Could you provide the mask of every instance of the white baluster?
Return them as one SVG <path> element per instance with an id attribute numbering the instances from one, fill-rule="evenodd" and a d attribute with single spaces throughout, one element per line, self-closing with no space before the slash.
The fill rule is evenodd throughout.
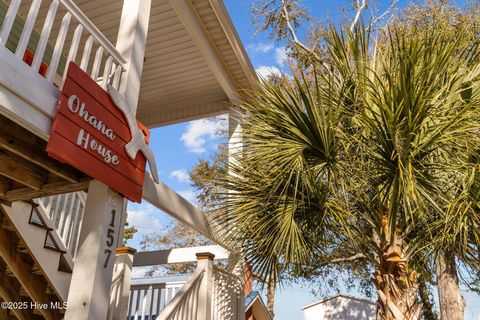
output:
<path id="1" fill-rule="evenodd" d="M 59 226 L 58 225 L 57 231 L 62 239 L 63 239 L 63 233 L 62 231 L 64 226 L 65 220 L 66 210 L 66 206 L 70 198 L 71 194 L 71 193 L 67 194 L 62 194 L 63 202 L 62 208 L 60 213 L 60 217 Z"/>
<path id="2" fill-rule="evenodd" d="M 152 319 L 153 312 L 153 308 L 155 293 L 155 288 L 152 287 L 151 291 L 150 302 L 149 315 L 149 319 Z"/>
<path id="3" fill-rule="evenodd" d="M 80 23 L 76 28 L 73 36 L 72 41 L 67 59 L 65 68 L 62 82 L 65 81 L 68 69 L 68 66 L 71 61 L 75 61 L 78 50 L 79 45 L 81 38 L 81 36 L 83 31 L 83 27 Z"/>
<path id="4" fill-rule="evenodd" d="M 112 69 L 113 61 L 113 57 L 111 56 L 110 55 L 106 62 L 103 75 L 102 84 L 101 83 L 102 88 L 106 89 L 107 85 L 109 82 L 110 74 Z"/>
<path id="5" fill-rule="evenodd" d="M 77 223 L 80 212 L 82 210 L 81 201 L 77 194 L 75 194 L 75 199 L 76 199 L 75 203 L 76 205 L 74 209 L 74 213 L 68 238 L 66 244 L 65 244 L 67 248 L 72 249 L 74 236 L 75 236 Z M 74 255 L 72 252 L 72 256 Z"/>
<path id="6" fill-rule="evenodd" d="M 128 308 L 127 316 L 128 318 L 126 319 L 130 319 L 131 317 L 132 312 L 133 308 L 133 300 L 134 292 L 136 291 L 132 290 L 131 289 L 130 294 Z"/>
<path id="7" fill-rule="evenodd" d="M 48 41 L 50 33 L 52 28 L 59 2 L 58 0 L 53 0 L 49 8 L 46 18 L 37 47 L 33 61 L 32 68 L 36 71 L 38 71 L 40 67 Z"/>
<path id="8" fill-rule="evenodd" d="M 117 89 L 119 88 L 120 80 L 122 71 L 122 67 L 121 65 L 117 65 L 115 72 L 113 81 L 112 86 Z"/>
<path id="9" fill-rule="evenodd" d="M 196 294 L 193 296 L 192 311 L 192 317 L 190 318 L 195 319 L 196 319 L 197 315 L 198 303 L 198 294 Z"/>
<path id="10" fill-rule="evenodd" d="M 192 298 L 193 295 L 195 295 L 195 292 L 193 292 L 188 296 L 188 300 L 184 302 L 187 302 L 183 304 L 182 304 L 181 308 L 182 310 L 181 315 L 181 319 L 188 319 L 188 314 L 187 312 L 189 311 L 190 305 Z M 188 305 L 188 309 L 187 307 Z"/>
<path id="11" fill-rule="evenodd" d="M 0 30 L 0 44 L 5 45 L 7 41 L 17 14 L 17 12 L 21 3 L 21 0 L 12 0 L 9 7 L 7 12 L 2 26 Z"/>
<path id="12" fill-rule="evenodd" d="M 147 300 L 149 289 L 144 289 L 144 293 L 142 301 L 142 307 L 141 316 L 141 320 L 145 320 L 146 310 L 147 304 Z M 151 289 L 151 286 L 150 287 Z"/>
<path id="13" fill-rule="evenodd" d="M 37 17 L 42 1 L 43 0 L 34 0 L 31 5 L 25 24 L 16 49 L 16 55 L 22 60 L 26 49 Z"/>
<path id="14" fill-rule="evenodd" d="M 55 201 L 55 207 L 53 211 L 53 221 L 55 225 L 55 226 L 58 230 L 58 225 L 60 221 L 57 222 L 60 212 L 60 204 L 62 199 L 62 195 L 59 195 L 55 196 L 56 203 Z"/>
<path id="15" fill-rule="evenodd" d="M 96 52 L 95 58 L 91 74 L 92 79 L 96 81 L 97 79 L 101 63 L 104 48 L 101 46 L 99 46 Z"/>
<path id="16" fill-rule="evenodd" d="M 73 238 L 75 242 L 72 245 L 73 253 L 73 257 L 77 256 L 76 255 L 79 244 L 80 231 L 82 226 L 83 221 L 83 217 L 85 206 L 85 204 L 84 199 L 80 198 L 82 199 L 80 207 L 80 214 L 79 219 L 75 228 L 74 238 Z"/>
<path id="17" fill-rule="evenodd" d="M 60 228 L 61 234 L 61 238 L 66 248 L 67 246 L 67 241 L 69 232 L 71 225 L 75 201 L 75 195 L 74 193 L 70 193 L 68 197 L 68 201 L 67 205 L 69 205 L 68 208 L 68 212 L 66 209 L 66 214 L 65 218 L 64 227 L 62 231 Z"/>
<path id="18" fill-rule="evenodd" d="M 162 309 L 161 310 L 162 305 L 164 306 L 163 300 L 164 294 L 165 289 L 163 288 L 159 288 L 158 296 L 157 300 L 156 315 L 158 316 Z"/>
<path id="19" fill-rule="evenodd" d="M 66 13 L 62 21 L 55 45 L 54 50 L 51 61 L 49 66 L 47 75 L 46 79 L 51 82 L 53 82 L 56 74 L 57 68 L 59 63 L 63 48 L 71 18 L 71 13 Z"/>
<path id="20" fill-rule="evenodd" d="M 85 45 L 81 62 L 80 67 L 83 71 L 86 71 L 88 67 L 88 64 L 93 44 L 93 40 L 94 40 L 93 36 L 90 35 L 87 40 Z"/>
<path id="21" fill-rule="evenodd" d="M 139 308 L 140 301 L 141 289 L 139 290 L 137 290 L 137 296 L 135 308 L 135 313 L 134 320 L 138 320 L 139 312 L 140 306 Z"/>

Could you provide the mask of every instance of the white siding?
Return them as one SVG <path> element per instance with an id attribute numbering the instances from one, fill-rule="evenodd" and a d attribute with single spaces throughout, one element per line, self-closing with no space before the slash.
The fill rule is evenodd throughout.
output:
<path id="1" fill-rule="evenodd" d="M 375 320 L 376 308 L 375 303 L 370 303 L 362 300 L 341 296 L 340 296 L 303 308 L 304 316 L 304 320 Z"/>

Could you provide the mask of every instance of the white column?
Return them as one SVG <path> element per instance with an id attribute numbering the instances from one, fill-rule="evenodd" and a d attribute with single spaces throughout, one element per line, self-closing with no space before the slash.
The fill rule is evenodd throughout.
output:
<path id="1" fill-rule="evenodd" d="M 239 113 L 237 108 L 232 108 L 228 115 L 228 164 L 233 165 L 238 164 L 237 159 L 241 154 L 243 148 L 242 139 L 242 131 L 241 114 Z M 231 251 L 228 262 L 228 268 L 229 272 L 233 272 L 235 270 L 241 269 L 243 265 L 243 260 L 239 257 L 241 257 L 241 252 L 235 252 Z M 229 167 L 229 175 L 235 175 L 235 174 Z M 239 245 L 234 247 L 240 248 L 242 246 Z M 231 228 L 225 228 L 227 232 Z M 233 193 L 229 190 L 228 192 Z"/>
<path id="2" fill-rule="evenodd" d="M 144 61 L 151 5 L 151 0 L 124 0 L 124 2 L 119 30 L 117 40 L 116 48 L 126 60 L 126 71 L 122 76 L 119 91 L 124 97 L 128 105 L 136 111 L 137 107 L 142 73 Z"/>
<path id="3" fill-rule="evenodd" d="M 122 244 L 127 202 L 124 198 L 98 181 L 91 181 L 89 188 L 79 241 L 68 299 L 68 307 L 64 319 L 71 320 L 106 319 L 108 310 L 116 248 Z M 120 91 L 131 108 L 136 110 L 137 108 L 147 35 L 151 4 L 151 0 L 124 0 L 117 42 L 117 48 L 126 60 L 125 71 L 121 78 Z"/>
<path id="4" fill-rule="evenodd" d="M 228 115 L 228 144 L 229 162 L 234 161 L 234 157 L 240 155 L 243 148 L 242 143 L 242 116 L 239 112 L 237 108 L 232 108 Z"/>
<path id="5" fill-rule="evenodd" d="M 228 156 L 228 160 L 229 164 L 237 164 L 237 157 L 240 156 L 243 148 L 242 139 L 242 116 L 235 107 L 229 112 L 229 125 Z M 228 263 L 228 271 L 242 279 L 241 286 L 241 290 L 235 297 L 236 306 L 235 307 L 235 315 L 234 317 L 236 320 L 245 318 L 244 303 L 244 295 L 243 293 L 245 285 L 244 276 L 244 262 L 241 256 L 241 252 L 231 252 Z M 229 174 L 234 175 L 234 173 L 230 169 Z M 242 246 L 235 246 L 239 248 Z"/>
<path id="6" fill-rule="evenodd" d="M 128 306 L 128 302 L 130 291 L 131 275 L 134 255 L 136 250 L 127 246 L 122 248 L 118 248 L 116 252 L 116 257 L 114 269 L 114 282 L 112 285 L 112 289 L 110 297 L 110 306 L 107 320 L 127 319 Z"/>
<path id="7" fill-rule="evenodd" d="M 197 320 L 212 320 L 212 311 L 213 289 L 214 282 L 213 275 L 213 261 L 215 256 L 211 253 L 198 253 L 196 254 L 198 262 L 197 264 L 197 268 L 205 270 L 200 287 L 198 305 L 197 316 Z"/>
<path id="8" fill-rule="evenodd" d="M 65 320 L 73 320 L 106 319 L 107 315 L 116 248 L 121 245 L 123 228 L 121 222 L 126 211 L 124 198 L 99 181 L 93 180 L 89 185 L 88 194 L 80 233 L 78 250 L 76 255 L 68 297 L 68 306 L 65 316 Z"/>

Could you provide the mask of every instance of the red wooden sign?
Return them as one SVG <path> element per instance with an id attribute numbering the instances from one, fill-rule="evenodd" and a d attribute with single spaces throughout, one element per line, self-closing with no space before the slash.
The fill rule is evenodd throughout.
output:
<path id="1" fill-rule="evenodd" d="M 112 101 L 109 94 L 75 64 L 71 62 L 68 68 L 67 77 L 64 84 L 56 116 L 53 123 L 51 135 L 47 145 L 47 151 L 50 156 L 74 167 L 88 175 L 104 183 L 130 200 L 141 202 L 146 160 L 142 153 L 138 152 L 134 162 L 126 153 L 125 146 L 131 139 L 131 133 L 123 114 Z M 147 143 L 149 135 L 148 131 L 142 124 L 138 125 L 146 134 Z"/>

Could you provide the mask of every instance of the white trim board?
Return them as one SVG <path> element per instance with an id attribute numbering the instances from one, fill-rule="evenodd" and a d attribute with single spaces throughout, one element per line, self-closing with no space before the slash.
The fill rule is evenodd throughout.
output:
<path id="1" fill-rule="evenodd" d="M 215 255 L 214 260 L 224 260 L 229 258 L 229 251 L 218 245 L 212 245 L 210 246 L 202 246 L 196 247 L 178 248 L 163 250 L 143 252 L 137 252 L 134 256 L 133 267 L 142 267 L 146 266 L 170 264 L 192 262 L 196 262 L 197 260 L 196 254 L 208 252 Z"/>
<path id="2" fill-rule="evenodd" d="M 55 114 L 60 94 L 60 90 L 50 83 L 40 75 L 35 73 L 31 68 L 6 48 L 0 46 L 0 113 L 18 123 L 44 140 L 48 140 L 50 133 L 51 124 Z"/>

